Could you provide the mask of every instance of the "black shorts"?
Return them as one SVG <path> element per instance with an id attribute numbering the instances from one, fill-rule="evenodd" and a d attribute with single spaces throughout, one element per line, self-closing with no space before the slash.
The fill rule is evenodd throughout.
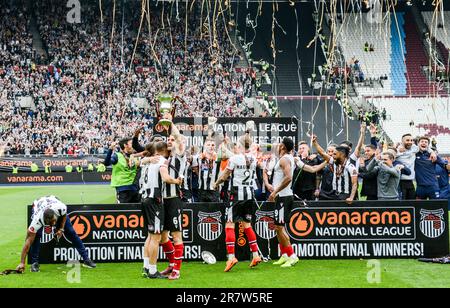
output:
<path id="1" fill-rule="evenodd" d="M 183 203 L 179 197 L 164 199 L 163 203 L 164 211 L 164 230 L 166 231 L 175 232 L 177 231 L 182 232 L 182 217 Z"/>
<path id="2" fill-rule="evenodd" d="M 141 202 L 144 221 L 145 225 L 147 228 L 148 233 L 156 234 L 160 234 L 164 228 L 164 219 L 165 215 L 163 205 L 161 200 L 152 198 L 146 198 Z"/>
<path id="3" fill-rule="evenodd" d="M 291 211 L 293 210 L 294 204 L 294 197 L 292 196 L 289 196 L 285 197 L 277 197 L 276 201 L 275 202 L 275 209 L 274 213 L 275 225 L 283 226 L 287 223 L 289 223 L 291 215 Z"/>
<path id="4" fill-rule="evenodd" d="M 230 222 L 234 223 L 241 222 L 248 222 L 248 223 L 252 221 L 253 207 L 254 201 L 252 200 L 249 200 L 245 201 L 232 201 L 228 203 L 226 210 L 226 222 Z"/>
<path id="5" fill-rule="evenodd" d="M 119 204 L 130 203 L 139 203 L 140 201 L 140 196 L 138 191 L 128 190 L 127 191 L 123 191 L 117 192 L 117 201 Z"/>
<path id="6" fill-rule="evenodd" d="M 213 203 L 220 202 L 220 196 L 219 192 L 210 190 L 199 190 L 199 202 L 211 202 Z"/>

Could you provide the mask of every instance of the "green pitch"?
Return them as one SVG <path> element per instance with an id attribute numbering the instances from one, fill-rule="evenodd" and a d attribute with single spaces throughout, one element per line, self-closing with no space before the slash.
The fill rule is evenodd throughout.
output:
<path id="1" fill-rule="evenodd" d="M 247 261 L 241 262 L 229 273 L 223 273 L 224 261 L 213 265 L 208 265 L 197 262 L 184 262 L 182 270 L 182 278 L 178 281 L 157 281 L 140 278 L 142 263 L 116 264 L 99 264 L 95 270 L 81 268 L 80 283 L 68 283 L 67 274 L 71 269 L 63 265 L 41 265 L 41 273 L 30 273 L 28 266 L 26 274 L 20 275 L 0 276 L 0 287 L 113 287 L 195 287 L 199 288 L 208 287 L 236 288 L 249 287 L 261 287 L 265 288 L 284 287 L 450 287 L 450 266 L 420 263 L 414 260 L 381 260 L 381 276 L 380 283 L 369 283 L 367 277 L 370 270 L 367 260 L 306 260 L 298 263 L 294 268 L 284 269 L 274 266 L 270 263 L 264 263 L 250 271 Z M 26 233 L 26 206 L 36 198 L 50 194 L 58 195 L 67 204 L 94 203 L 114 203 L 114 192 L 109 186 L 74 186 L 4 187 L 0 188 L 0 270 L 16 267 L 19 262 L 21 249 Z M 163 269 L 164 264 L 158 268 Z"/>

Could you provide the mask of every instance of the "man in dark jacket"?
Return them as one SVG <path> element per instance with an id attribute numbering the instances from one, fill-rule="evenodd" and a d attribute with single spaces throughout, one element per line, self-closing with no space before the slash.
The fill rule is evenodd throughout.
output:
<path id="1" fill-rule="evenodd" d="M 360 163 L 359 170 L 359 177 L 362 178 L 362 183 L 361 196 L 366 196 L 368 200 L 378 200 L 377 195 L 378 192 L 377 187 L 377 171 L 373 170 L 369 172 L 367 169 L 367 165 L 375 158 L 376 148 L 373 144 L 370 144 L 365 147 L 365 155 L 364 162 Z"/>
<path id="2" fill-rule="evenodd" d="M 334 191 L 333 188 L 333 180 L 334 176 L 333 171 L 331 165 L 327 165 L 324 169 L 317 173 L 316 180 L 316 190 L 314 194 L 316 198 L 319 198 L 319 200 L 333 200 Z M 333 156 L 337 146 L 336 144 L 332 144 L 327 147 L 327 153 L 329 156 Z"/>
<path id="3" fill-rule="evenodd" d="M 294 195 L 298 198 L 305 200 L 314 200 L 314 194 L 316 187 L 316 173 L 302 172 L 304 171 L 297 167 L 295 170 L 293 178 L 293 187 Z M 306 142 L 302 141 L 299 145 L 299 150 L 298 156 L 303 163 L 307 165 L 312 166 L 320 165 L 322 162 L 319 156 L 315 154 L 310 155 L 310 148 Z"/>
<path id="4" fill-rule="evenodd" d="M 439 155 L 434 163 L 431 159 L 431 155 L 428 150 L 430 142 L 429 138 L 425 137 L 421 137 L 419 140 L 419 150 L 416 154 L 415 167 L 416 174 L 417 192 L 417 199 L 423 199 L 421 200 L 432 199 L 440 199 L 440 192 L 438 180 L 436 170 L 436 164 L 440 165 L 444 169 L 448 169 L 448 165 Z"/>

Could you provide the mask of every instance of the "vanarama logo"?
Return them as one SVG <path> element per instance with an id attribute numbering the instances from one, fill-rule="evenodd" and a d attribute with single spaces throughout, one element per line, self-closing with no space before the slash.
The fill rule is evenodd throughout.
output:
<path id="1" fill-rule="evenodd" d="M 239 224 L 238 231 L 238 235 L 237 244 L 242 247 L 246 245 L 247 242 L 245 236 L 244 226 L 243 222 L 240 222 Z"/>
<path id="2" fill-rule="evenodd" d="M 371 208 L 373 209 L 355 208 L 351 209 L 321 208 L 320 210 L 314 209 L 297 209 L 293 211 L 287 227 L 289 234 L 295 239 L 301 240 L 311 236 L 315 236 L 313 232 L 315 229 L 322 228 L 334 229 L 337 228 L 353 228 L 376 227 L 389 227 L 393 226 L 406 227 L 414 227 L 414 208 Z"/>
<path id="3" fill-rule="evenodd" d="M 134 232 L 143 230 L 144 226 L 144 217 L 138 213 L 124 213 L 121 211 L 117 211 L 107 213 L 95 212 L 76 211 L 69 214 L 70 220 L 75 231 L 81 240 L 85 239 L 89 242 L 93 240 L 100 240 L 104 241 L 113 240 L 123 237 L 139 240 L 139 238 Z"/>
<path id="4" fill-rule="evenodd" d="M 305 212 L 299 211 L 291 215 L 291 219 L 289 223 L 289 228 L 294 236 L 297 237 L 304 237 L 310 234 L 314 227 L 314 222 L 311 216 Z"/>
<path id="5" fill-rule="evenodd" d="M 91 225 L 89 221 L 85 216 L 80 215 L 76 215 L 71 217 L 70 216 L 70 220 L 76 233 L 80 238 L 82 240 L 88 236 L 90 234 L 91 230 Z"/>

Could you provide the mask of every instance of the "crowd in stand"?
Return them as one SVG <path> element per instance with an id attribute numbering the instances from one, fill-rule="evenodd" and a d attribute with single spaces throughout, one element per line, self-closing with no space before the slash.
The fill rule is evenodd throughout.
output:
<path id="1" fill-rule="evenodd" d="M 155 114 L 155 99 L 159 93 L 166 92 L 183 97 L 183 103 L 176 103 L 176 116 L 253 116 L 253 111 L 242 102 L 252 84 L 251 78 L 246 72 L 234 73 L 233 69 L 241 56 L 232 45 L 222 23 L 217 23 L 217 35 L 211 35 L 200 26 L 200 15 L 193 11 L 189 16 L 187 35 L 184 20 L 184 11 L 179 7 L 180 18 L 175 17 L 173 6 L 162 4 L 153 8 L 149 30 L 147 19 L 143 24 L 135 53 L 134 48 L 138 31 L 141 11 L 139 2 L 129 3 L 125 7 L 117 6 L 113 24 L 112 8 L 104 5 L 101 19 L 98 4 L 83 4 L 80 24 L 66 22 L 67 9 L 65 0 L 59 3 L 37 0 L 30 9 L 21 1 L 15 2 L 0 0 L 0 143 L 6 144 L 6 154 L 61 154 L 103 154 L 111 141 L 128 134 L 144 123 L 149 135 L 152 127 L 152 118 Z M 31 21 L 34 17 L 47 57 L 43 60 L 33 48 Z M 32 109 L 21 108 L 20 98 L 24 96 L 31 96 L 34 105 Z M 144 108 L 135 98 L 145 98 L 149 104 Z M 160 14 L 165 5 L 165 15 Z"/>

